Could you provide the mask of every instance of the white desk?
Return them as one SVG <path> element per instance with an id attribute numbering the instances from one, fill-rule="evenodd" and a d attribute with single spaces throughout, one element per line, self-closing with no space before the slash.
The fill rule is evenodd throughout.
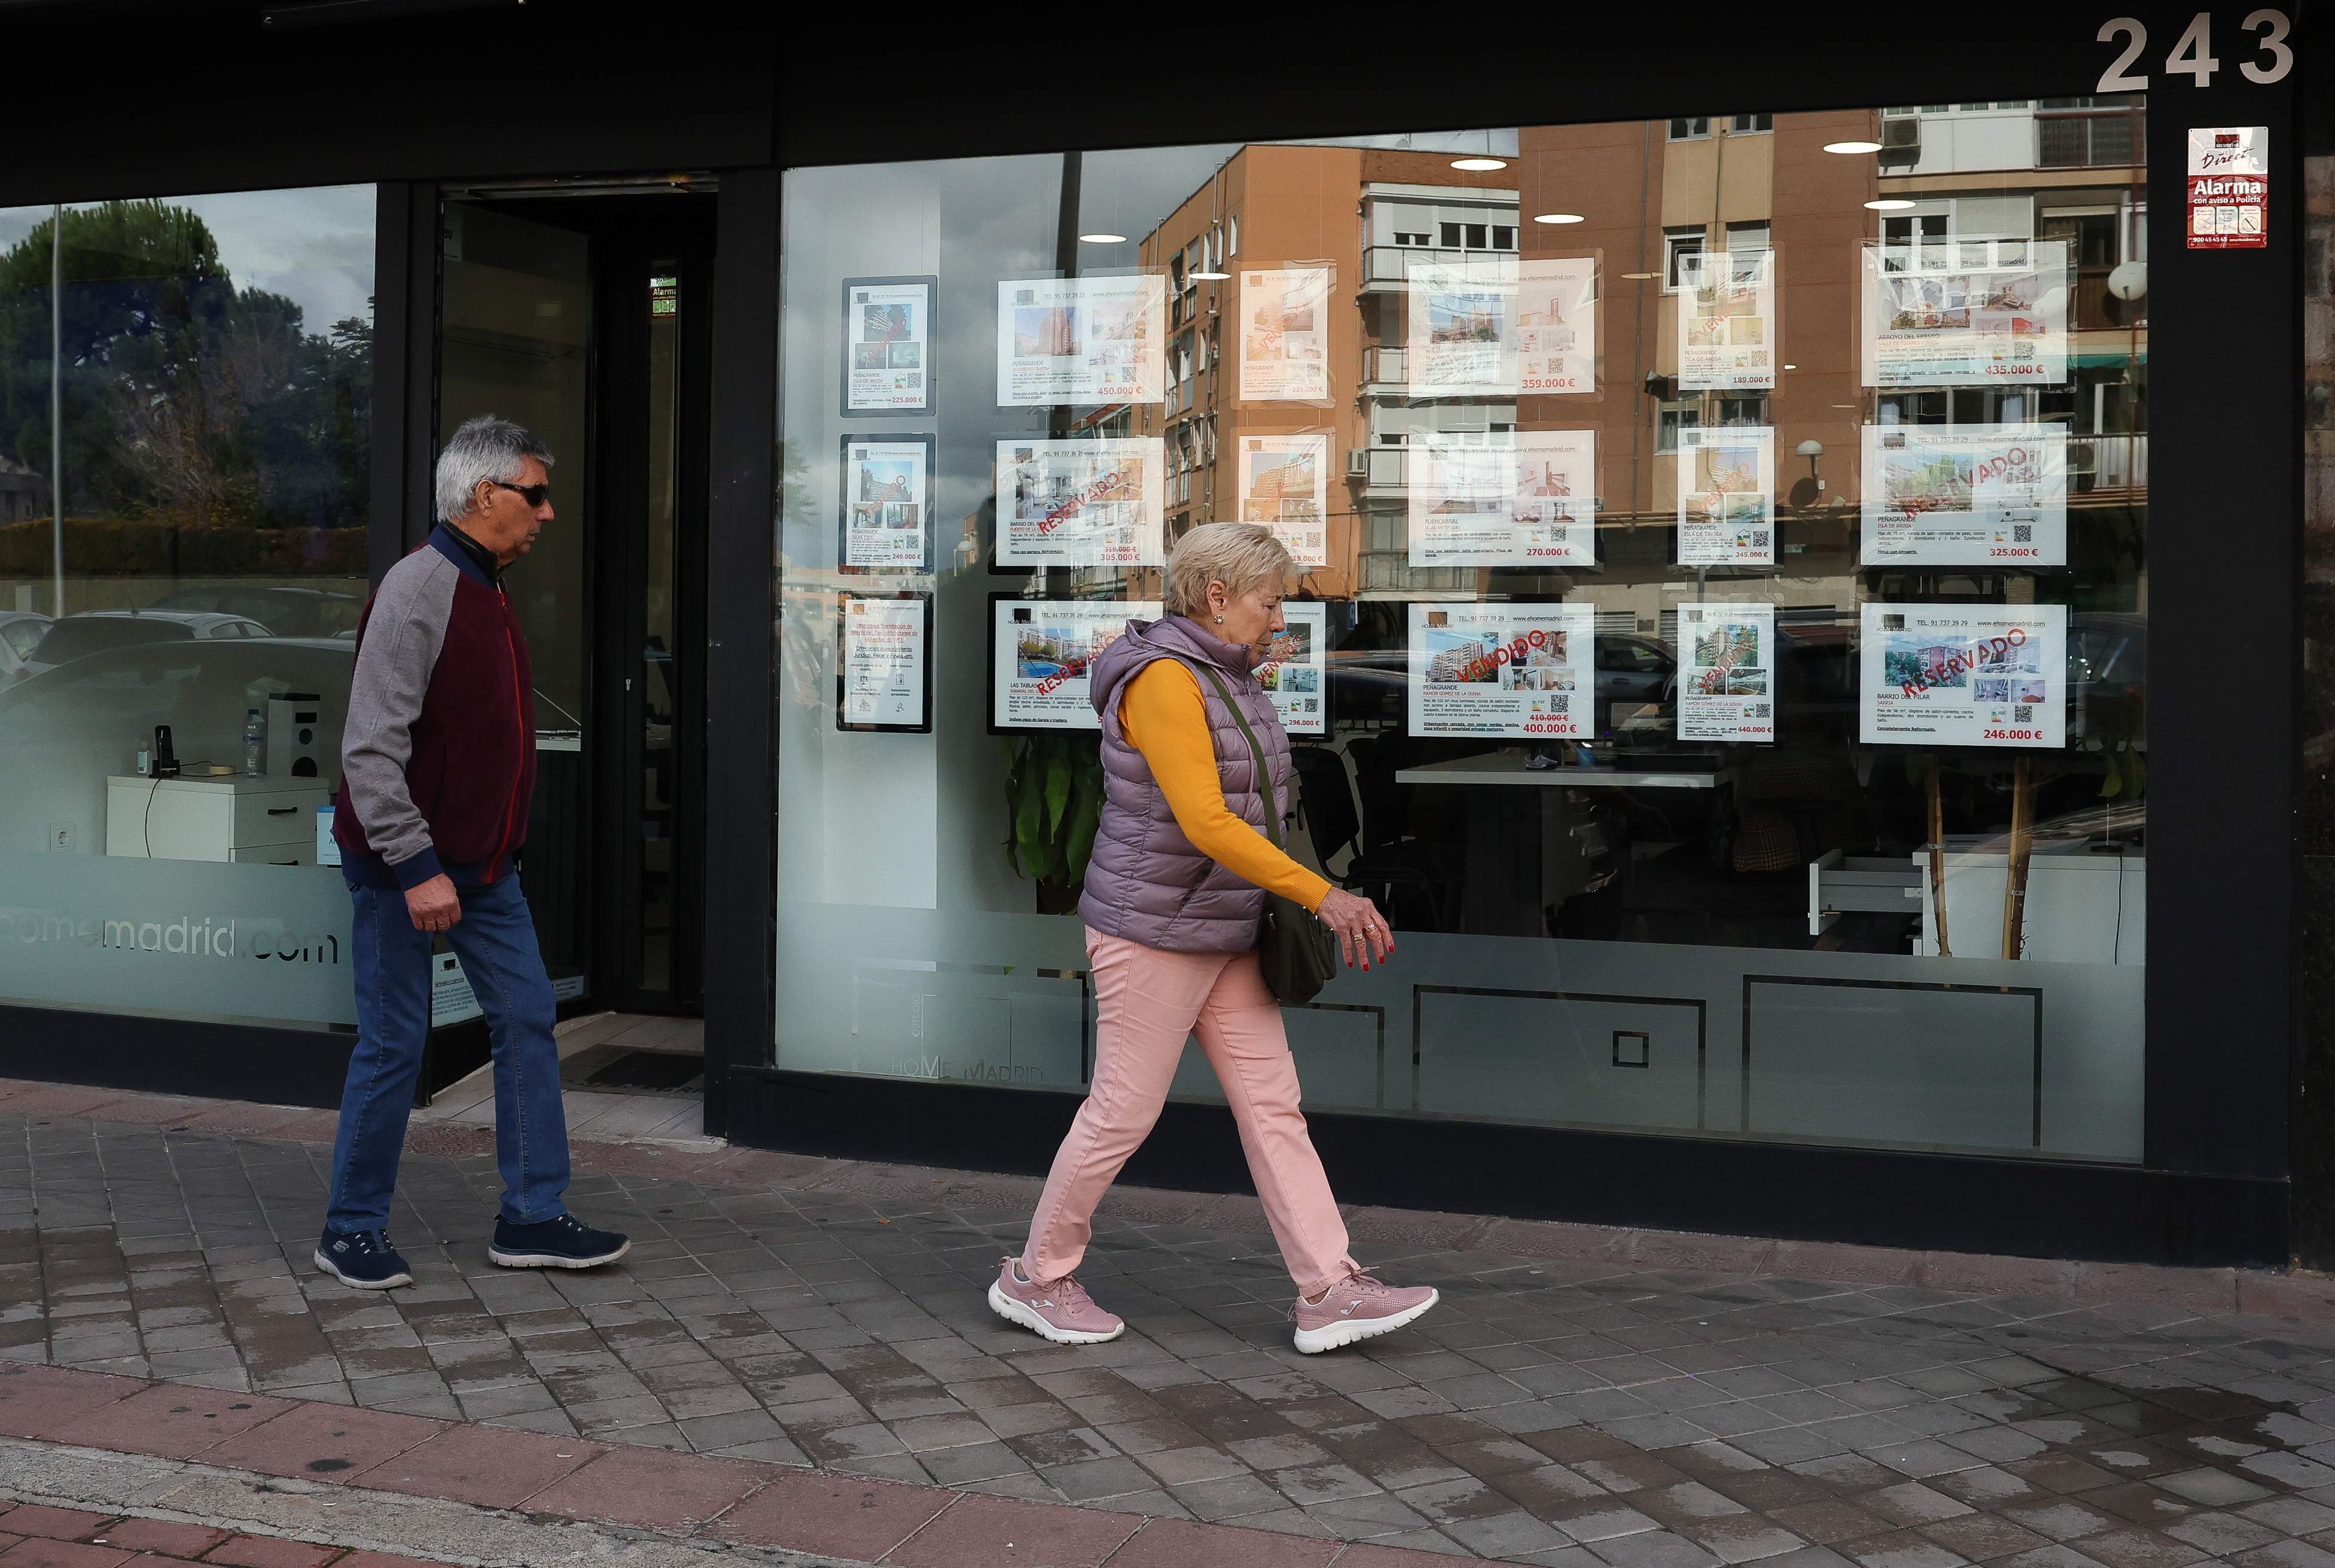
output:
<path id="1" fill-rule="evenodd" d="M 1527 769 L 1526 754 L 1516 751 L 1500 751 L 1426 764 L 1396 771 L 1395 779 L 1400 784 L 1643 789 L 1712 789 L 1721 780 L 1719 772 L 1628 769 L 1608 767 L 1575 766 Z"/>
<path id="2" fill-rule="evenodd" d="M 116 857 L 289 865 L 316 864 L 316 810 L 332 798 L 321 781 L 315 778 L 229 775 L 156 780 L 136 776 L 109 777 L 106 854 Z"/>

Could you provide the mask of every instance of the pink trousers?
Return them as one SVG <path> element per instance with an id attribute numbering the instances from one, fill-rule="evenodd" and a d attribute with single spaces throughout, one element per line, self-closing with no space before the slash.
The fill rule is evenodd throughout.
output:
<path id="1" fill-rule="evenodd" d="M 1255 954 L 1203 954 L 1164 951 L 1087 929 L 1099 1015 L 1095 1071 L 1090 1089 L 1057 1155 L 1033 1217 L 1022 1270 L 1033 1280 L 1052 1281 L 1077 1269 L 1090 1238 L 1092 1214 L 1108 1188 L 1157 1121 L 1187 1038 L 1197 1036 L 1227 1098 L 1258 1194 L 1289 1272 L 1303 1294 L 1311 1295 L 1354 1272 L 1346 1231 L 1299 1107 L 1300 1089 L 1278 1005 L 1263 983 Z"/>

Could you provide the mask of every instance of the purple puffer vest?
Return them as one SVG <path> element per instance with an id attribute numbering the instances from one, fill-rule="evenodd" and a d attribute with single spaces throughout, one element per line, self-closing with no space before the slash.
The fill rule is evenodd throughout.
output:
<path id="1" fill-rule="evenodd" d="M 1158 659 L 1177 659 L 1192 668 L 1206 708 L 1223 792 L 1232 811 L 1263 833 L 1266 822 L 1264 799 L 1250 750 L 1233 716 L 1201 671 L 1211 667 L 1219 674 L 1264 751 L 1274 784 L 1274 810 L 1284 819 L 1292 752 L 1272 701 L 1253 675 L 1248 647 L 1221 641 L 1185 616 L 1158 622 L 1130 620 L 1126 634 L 1111 643 L 1090 667 L 1091 698 L 1100 720 L 1106 795 L 1079 910 L 1084 924 L 1099 932 L 1172 952 L 1240 953 L 1255 949 L 1266 893 L 1202 854 L 1183 834 L 1145 758 L 1121 734 L 1118 705 L 1127 682 Z"/>

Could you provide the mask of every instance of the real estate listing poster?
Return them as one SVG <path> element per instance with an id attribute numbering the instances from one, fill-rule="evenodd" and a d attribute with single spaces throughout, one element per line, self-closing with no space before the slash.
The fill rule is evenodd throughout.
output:
<path id="1" fill-rule="evenodd" d="M 1407 508 L 1410 562 L 1414 566 L 1594 564 L 1594 431 L 1539 431 L 1473 435 L 1423 433 L 1410 442 Z"/>
<path id="2" fill-rule="evenodd" d="M 1772 566 L 1776 559 L 1774 516 L 1775 476 L 1773 428 L 1744 427 L 1682 428 L 1678 433 L 1677 564 L 1686 566 Z"/>
<path id="3" fill-rule="evenodd" d="M 1164 384 L 1165 278 L 1156 273 L 1135 276 L 1002 281 L 998 284 L 997 401 L 1002 407 L 1032 407 L 1160 402 Z"/>
<path id="4" fill-rule="evenodd" d="M 2059 385 L 2068 379 L 2069 251 L 2064 241 L 2024 239 L 1949 239 L 1914 246 L 1868 243 L 1863 253 L 1861 357 L 1864 384 L 1879 388 L 1965 386 Z"/>
<path id="5" fill-rule="evenodd" d="M 1242 400 L 1325 402 L 1330 400 L 1328 324 L 1333 268 L 1323 266 L 1240 273 L 1239 396 Z"/>
<path id="6" fill-rule="evenodd" d="M 1448 604 L 1410 605 L 1408 730 L 1412 736 L 1474 736 L 1553 739 L 1585 736 L 1592 731 L 1594 708 L 1594 607 L 1587 604 Z"/>
<path id="7" fill-rule="evenodd" d="M 1773 741 L 1775 738 L 1773 683 L 1777 668 L 1775 615 L 1773 605 L 1694 603 L 1678 606 L 1677 737 L 1681 740 Z"/>
<path id="8" fill-rule="evenodd" d="M 1519 395 L 1572 395 L 1595 392 L 1597 287 L 1595 258 L 1584 256 L 1526 261 L 1520 263 L 1516 301 L 1517 388 Z"/>
<path id="9" fill-rule="evenodd" d="M 2066 435 L 2061 425 L 1940 425 L 1864 426 L 1861 563 L 1868 566 L 1895 564 L 1963 565 L 2010 562 L 2054 566 L 2066 565 Z"/>
<path id="10" fill-rule="evenodd" d="M 1163 509 L 1164 446 L 1156 438 L 1000 440 L 996 446 L 997 563 L 1003 566 L 1135 566 L 1164 564 Z"/>
<path id="11" fill-rule="evenodd" d="M 1510 255 L 1490 255 L 1452 264 L 1415 263 L 1410 267 L 1406 336 L 1406 373 L 1413 398 L 1464 396 L 1514 396 L 1516 387 L 1512 315 L 1516 301 L 1516 259 Z"/>
<path id="12" fill-rule="evenodd" d="M 1241 521 L 1267 527 L 1281 540 L 1300 569 L 1320 568 L 1328 565 L 1326 537 L 1328 434 L 1320 432 L 1239 437 L 1237 473 Z"/>
<path id="13" fill-rule="evenodd" d="M 1091 704 L 1089 674 L 1092 659 L 1124 633 L 1130 619 L 1157 620 L 1163 612 L 1158 602 L 1091 601 L 1039 601 L 999 596 L 992 599 L 993 624 L 991 728 L 1099 730 L 1099 719 Z"/>
<path id="14" fill-rule="evenodd" d="M 1293 734 L 1327 734 L 1326 682 L 1326 604 L 1284 600 L 1282 606 L 1285 630 L 1274 635 L 1255 674 L 1271 699 L 1285 730 Z"/>
<path id="15" fill-rule="evenodd" d="M 1680 348 L 1679 388 L 1688 391 L 1772 389 L 1777 383 L 1776 256 L 1772 248 L 1688 254 L 1678 257 L 1677 327 Z"/>
<path id="16" fill-rule="evenodd" d="M 1861 740 L 1866 744 L 2061 748 L 2065 745 L 2066 607 L 2058 605 L 1894 604 L 1867 602 L 1861 614 Z"/>
<path id="17" fill-rule="evenodd" d="M 928 434 L 845 438 L 842 444 L 840 488 L 842 532 L 838 563 L 845 571 L 931 571 L 929 507 L 934 438 Z"/>
<path id="18" fill-rule="evenodd" d="M 926 414 L 934 411 L 932 312 L 938 285 L 935 276 L 844 279 L 845 341 L 844 414 Z"/>
<path id="19" fill-rule="evenodd" d="M 930 595 L 917 594 L 896 597 L 875 597 L 848 593 L 839 596 L 837 722 L 838 729 L 929 731 Z"/>

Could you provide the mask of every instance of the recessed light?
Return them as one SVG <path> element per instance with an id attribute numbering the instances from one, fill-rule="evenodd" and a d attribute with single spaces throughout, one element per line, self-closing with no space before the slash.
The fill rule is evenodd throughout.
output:
<path id="1" fill-rule="evenodd" d="M 1212 281 L 1227 280 L 1232 276 L 1228 273 L 1217 271 L 1194 271 L 1187 275 L 1193 279 Z"/>
<path id="2" fill-rule="evenodd" d="M 1452 160 L 1449 166 L 1456 169 L 1471 172 L 1487 172 L 1499 170 L 1507 167 L 1507 160 L 1487 157 L 1471 157 Z"/>
<path id="3" fill-rule="evenodd" d="M 1882 143 L 1863 140 L 1850 140 L 1824 144 L 1823 150 L 1828 153 L 1849 155 L 1875 153 L 1882 150 Z"/>
<path id="4" fill-rule="evenodd" d="M 1912 199 L 1895 198 L 1883 198 L 1866 201 L 1862 205 L 1868 209 L 1881 211 L 1893 211 L 1907 209 L 1918 205 Z"/>
<path id="5" fill-rule="evenodd" d="M 1532 219 L 1536 223 L 1547 225 L 1565 225 L 1576 224 L 1585 221 L 1581 214 L 1558 212 L 1537 215 Z"/>
<path id="6" fill-rule="evenodd" d="M 1797 370 L 1797 364 L 1786 363 L 1781 368 L 1786 371 L 1790 371 Z"/>
<path id="7" fill-rule="evenodd" d="M 1622 278 L 1629 280 L 1650 280 L 1659 276 L 1652 272 L 1634 272 L 1619 275 Z"/>
<path id="8" fill-rule="evenodd" d="M 1079 236 L 1080 243 L 1101 244 L 1112 244 L 1124 243 L 1128 237 L 1121 234 L 1104 231 L 1090 232 Z"/>

